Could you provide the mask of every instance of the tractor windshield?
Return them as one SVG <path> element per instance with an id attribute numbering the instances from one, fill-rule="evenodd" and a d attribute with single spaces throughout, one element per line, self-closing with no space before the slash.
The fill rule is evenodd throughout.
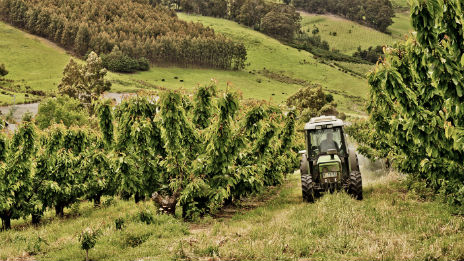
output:
<path id="1" fill-rule="evenodd" d="M 311 156 L 314 157 L 318 156 L 318 155 L 327 153 L 331 149 L 336 149 L 339 154 L 344 154 L 344 149 L 341 128 L 330 128 L 326 129 L 311 130 L 309 133 L 309 147 L 311 151 Z"/>

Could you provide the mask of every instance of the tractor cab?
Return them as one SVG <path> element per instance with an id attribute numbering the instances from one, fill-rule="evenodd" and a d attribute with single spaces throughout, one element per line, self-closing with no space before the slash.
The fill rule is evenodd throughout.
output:
<path id="1" fill-rule="evenodd" d="M 352 191 L 353 185 L 351 181 L 351 176 L 358 175 L 355 182 L 361 182 L 357 157 L 354 150 L 350 152 L 347 147 L 343 128 L 344 124 L 342 120 L 338 119 L 334 116 L 322 116 L 320 117 L 312 118 L 305 126 L 304 130 L 306 143 L 306 150 L 301 152 L 302 156 L 300 171 L 302 175 L 303 194 L 307 201 L 313 201 L 322 192 L 339 190 L 343 188 L 348 191 Z M 310 189 L 311 196 L 305 193 L 305 185 L 311 187 L 306 192 Z M 362 184 L 361 186 L 361 192 L 360 196 L 358 187 L 356 198 L 362 198 Z"/>

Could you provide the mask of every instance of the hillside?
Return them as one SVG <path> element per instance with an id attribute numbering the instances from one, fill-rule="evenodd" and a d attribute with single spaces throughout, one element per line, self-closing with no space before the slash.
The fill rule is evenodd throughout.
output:
<path id="1" fill-rule="evenodd" d="M 81 57 L 93 51 L 101 55 L 118 50 L 122 53 L 116 57 L 108 57 L 112 62 L 119 63 L 123 60 L 132 60 L 134 64 L 131 68 L 120 68 L 114 71 L 124 72 L 149 69 L 149 62 L 160 65 L 175 65 L 183 67 L 196 66 L 208 68 L 229 69 L 243 69 L 246 52 L 243 45 L 235 42 L 198 23 L 187 23 L 178 19 L 175 13 L 166 8 L 154 8 L 146 2 L 119 0 L 84 1 L 72 0 L 53 1 L 3 0 L 0 3 L 0 18 L 16 27 L 24 29 L 31 33 L 44 37 Z"/>
<path id="2" fill-rule="evenodd" d="M 371 46 L 384 45 L 390 45 L 398 39 L 390 35 L 378 31 L 374 29 L 363 26 L 357 23 L 337 16 L 329 15 L 322 15 L 310 14 L 302 12 L 302 30 L 310 34 L 314 28 L 318 28 L 321 39 L 327 41 L 332 49 L 336 49 L 345 54 L 352 55 L 360 45 L 362 49 L 366 49 Z"/>
<path id="3" fill-rule="evenodd" d="M 113 84 L 113 92 L 130 92 L 141 89 L 166 88 L 182 88 L 190 91 L 198 84 L 203 85 L 215 79 L 221 87 L 231 82 L 233 88 L 239 89 L 245 98 L 257 98 L 279 103 L 283 101 L 306 83 L 315 83 L 320 84 L 335 97 L 341 111 L 359 114 L 363 109 L 363 99 L 367 98 L 368 93 L 366 80 L 360 77 L 370 70 L 370 65 L 341 62 L 323 64 L 314 59 L 312 54 L 283 45 L 279 41 L 229 20 L 179 13 L 178 18 L 188 22 L 199 22 L 232 39 L 244 44 L 247 50 L 246 69 L 238 71 L 230 71 L 194 68 L 181 68 L 173 66 L 163 67 L 155 66 L 148 71 L 131 74 L 110 73 L 109 77 Z M 33 90 L 39 90 L 49 94 L 55 89 L 61 77 L 62 69 L 71 56 L 54 44 L 41 38 L 23 32 L 1 22 L 0 35 L 3 46 L 11 51 L 0 53 L 0 61 L 4 62 L 11 72 L 6 79 L 12 79 L 22 87 L 16 91 L 16 102 L 21 103 L 41 98 L 26 93 L 26 86 Z M 329 15 L 315 15 L 302 13 L 302 26 L 306 32 L 315 27 L 319 28 L 321 39 L 329 42 L 330 47 L 350 55 L 360 46 L 364 48 L 377 45 L 390 44 L 399 39 L 409 30 L 409 16 L 404 13 L 398 13 L 394 23 L 389 29 L 393 35 L 388 35 L 350 21 Z M 13 104 L 12 89 L 0 95 L 0 101 L 4 104 Z M 44 57 L 53 57 L 54 61 L 50 63 Z M 332 36 L 332 32 L 336 32 L 338 36 Z M 356 75 L 345 71 L 352 70 Z M 24 44 L 17 45 L 18 41 Z"/>
<path id="4" fill-rule="evenodd" d="M 247 68 L 242 71 L 224 71 L 220 70 L 166 67 L 152 67 L 150 71 L 131 74 L 120 74 L 110 73 L 109 77 L 113 83 L 113 91 L 124 92 L 145 88 L 163 87 L 192 89 L 198 84 L 205 84 L 216 78 L 220 86 L 225 86 L 227 82 L 231 82 L 234 87 L 242 91 L 245 98 L 256 98 L 270 100 L 279 103 L 298 90 L 302 86 L 293 83 L 295 79 L 300 79 L 310 82 L 322 84 L 328 91 L 333 92 L 341 110 L 351 112 L 359 113 L 361 109 L 359 97 L 365 98 L 367 94 L 367 85 L 365 79 L 351 76 L 331 67 L 319 63 L 313 59 L 311 54 L 288 47 L 269 37 L 228 20 L 184 14 L 179 14 L 180 18 L 189 21 L 199 21 L 221 33 L 234 38 L 244 43 L 248 50 Z M 25 80 L 23 84 L 29 86 L 33 89 L 47 91 L 55 89 L 61 77 L 62 69 L 71 56 L 61 49 L 47 42 L 0 22 L 3 45 L 11 52 L 0 52 L 0 58 L 11 71 L 7 78 L 19 81 Z M 268 78 L 258 73 L 265 68 L 273 72 L 273 77 Z M 51 64 L 44 57 L 52 57 L 57 60 Z M 47 75 L 44 79 L 36 75 Z M 357 102 L 357 107 L 353 107 L 353 101 Z M 17 41 L 24 44 L 16 45 Z M 12 104 L 11 99 L 7 103 Z"/>

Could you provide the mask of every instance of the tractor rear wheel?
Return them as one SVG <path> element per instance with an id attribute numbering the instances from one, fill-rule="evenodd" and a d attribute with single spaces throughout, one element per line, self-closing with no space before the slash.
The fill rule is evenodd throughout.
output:
<path id="1" fill-rule="evenodd" d="M 362 200 L 363 198 L 362 184 L 362 180 L 361 173 L 358 171 L 352 171 L 350 174 L 350 176 L 348 182 L 348 190 L 347 192 L 356 199 L 358 200 Z"/>
<path id="2" fill-rule="evenodd" d="M 312 179 L 311 175 L 306 174 L 302 174 L 301 177 L 302 189 L 303 201 L 307 202 L 312 203 L 315 201 L 316 195 L 314 187 L 314 183 L 312 180 Z"/>

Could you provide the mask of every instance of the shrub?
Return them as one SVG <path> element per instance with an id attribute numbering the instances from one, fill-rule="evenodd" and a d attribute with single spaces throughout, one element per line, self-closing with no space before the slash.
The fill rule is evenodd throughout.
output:
<path id="1" fill-rule="evenodd" d="M 131 73 L 137 71 L 148 71 L 150 67 L 150 63 L 147 59 L 143 57 L 138 59 L 131 57 L 125 54 L 120 50 L 118 46 L 115 46 L 110 54 L 102 54 L 101 56 L 103 67 L 111 71 L 118 72 L 127 73 Z"/>
<path id="2" fill-rule="evenodd" d="M 353 55 L 353 57 L 357 57 L 367 61 L 374 64 L 375 63 L 381 58 L 384 58 L 383 47 L 384 46 L 380 46 L 372 47 L 372 46 L 365 50 L 362 50 L 360 46 L 359 46 L 357 50 Z"/>
<path id="3" fill-rule="evenodd" d="M 148 225 L 154 223 L 155 219 L 154 220 L 154 215 L 152 213 L 149 209 L 143 209 L 138 213 L 138 217 L 140 221 L 146 223 Z"/>
<path id="4" fill-rule="evenodd" d="M 100 234 L 100 230 L 94 230 L 90 228 L 86 228 L 79 236 L 79 240 L 81 244 L 81 249 L 86 251 L 86 261 L 89 261 L 89 257 L 88 253 L 90 249 L 94 248 L 98 237 Z"/>
<path id="5" fill-rule="evenodd" d="M 63 123 L 66 127 L 75 126 L 82 126 L 89 122 L 89 116 L 85 108 L 81 104 L 78 100 L 71 98 L 67 96 L 59 96 L 55 98 L 49 98 L 40 103 L 38 113 L 36 117 L 36 125 L 41 129 L 45 129 L 49 127 L 55 123 Z"/>
<path id="6" fill-rule="evenodd" d="M 122 241 L 123 247 L 136 247 L 142 244 L 148 240 L 152 234 L 152 232 L 146 230 L 136 226 L 128 226 L 128 227 L 124 232 L 122 236 Z"/>
<path id="7" fill-rule="evenodd" d="M 118 230 L 122 230 L 124 227 L 125 226 L 125 222 L 124 218 L 120 217 L 121 218 L 118 218 L 114 220 L 115 224 L 115 228 Z"/>
<path id="8" fill-rule="evenodd" d="M 6 69 L 4 64 L 0 64 L 0 76 L 5 76 L 9 73 Z"/>

